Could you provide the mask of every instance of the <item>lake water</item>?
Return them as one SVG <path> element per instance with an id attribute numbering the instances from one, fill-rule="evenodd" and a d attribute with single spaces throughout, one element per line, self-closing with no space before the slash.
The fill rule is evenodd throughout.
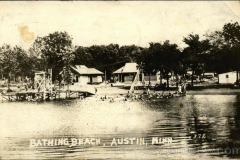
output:
<path id="1" fill-rule="evenodd" d="M 188 95 L 184 97 L 179 97 L 165 101 L 152 101 L 126 102 L 118 100 L 113 103 L 92 98 L 68 100 L 45 102 L 13 102 L 9 103 L 5 102 L 0 103 L 0 159 L 66 159 L 70 158 L 77 159 L 182 159 L 227 159 L 240 157 L 240 97 L 236 95 Z"/>

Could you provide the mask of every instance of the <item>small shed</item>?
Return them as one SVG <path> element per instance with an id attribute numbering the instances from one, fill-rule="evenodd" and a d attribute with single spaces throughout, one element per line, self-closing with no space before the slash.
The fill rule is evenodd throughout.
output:
<path id="1" fill-rule="evenodd" d="M 219 83 L 222 84 L 234 84 L 236 82 L 237 78 L 237 72 L 235 71 L 231 71 L 233 72 L 229 72 L 223 73 L 218 75 Z"/>

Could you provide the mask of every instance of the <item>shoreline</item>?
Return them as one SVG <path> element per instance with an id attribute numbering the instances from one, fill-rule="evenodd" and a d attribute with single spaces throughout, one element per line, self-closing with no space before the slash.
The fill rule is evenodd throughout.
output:
<path id="1" fill-rule="evenodd" d="M 187 89 L 187 91 L 186 95 L 240 95 L 240 89 L 236 88 L 229 87 L 222 85 L 213 85 L 209 86 L 194 86 L 194 88 L 192 89 Z M 106 84 L 108 85 L 87 85 L 87 87 L 97 88 L 96 96 L 103 96 L 105 95 L 110 96 L 123 95 L 127 95 L 129 88 L 125 87 L 111 87 L 111 84 Z M 164 91 L 162 90 L 156 91 L 152 89 L 150 89 L 150 95 L 151 93 L 160 92 L 168 92 L 170 91 L 172 93 L 176 91 L 176 88 L 170 88 L 170 90 L 168 91 Z M 141 94 L 146 90 L 143 88 L 139 88 L 135 90 L 134 89 L 134 94 Z M 20 90 L 19 88 L 15 87 L 11 87 L 12 91 L 13 92 L 8 92 L 10 93 L 19 92 Z M 0 89 L 0 93 L 7 90 L 7 87 L 1 87 Z"/>

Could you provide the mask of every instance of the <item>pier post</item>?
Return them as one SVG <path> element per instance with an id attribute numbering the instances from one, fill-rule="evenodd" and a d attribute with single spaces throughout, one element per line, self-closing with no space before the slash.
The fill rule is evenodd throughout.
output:
<path id="1" fill-rule="evenodd" d="M 45 72 L 43 75 L 43 100 L 46 100 L 46 81 Z"/>

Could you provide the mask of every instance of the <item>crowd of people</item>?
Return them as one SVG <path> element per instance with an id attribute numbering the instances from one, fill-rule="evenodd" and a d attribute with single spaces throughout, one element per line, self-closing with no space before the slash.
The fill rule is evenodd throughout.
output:
<path id="1" fill-rule="evenodd" d="M 105 94 L 105 96 L 101 96 L 100 99 L 102 101 L 108 101 L 112 103 L 120 100 L 121 101 L 138 101 L 149 100 L 162 99 L 166 99 L 171 98 L 177 96 L 182 96 L 186 94 L 186 90 L 187 84 L 186 82 L 182 82 L 180 80 L 175 91 L 170 91 L 165 88 L 164 87 L 161 91 L 151 90 L 150 86 L 145 87 L 145 90 L 141 93 L 135 94 L 133 89 L 130 94 L 130 91 L 128 91 L 127 95 L 119 96 L 114 96 L 116 97 L 111 96 L 107 97 Z"/>

